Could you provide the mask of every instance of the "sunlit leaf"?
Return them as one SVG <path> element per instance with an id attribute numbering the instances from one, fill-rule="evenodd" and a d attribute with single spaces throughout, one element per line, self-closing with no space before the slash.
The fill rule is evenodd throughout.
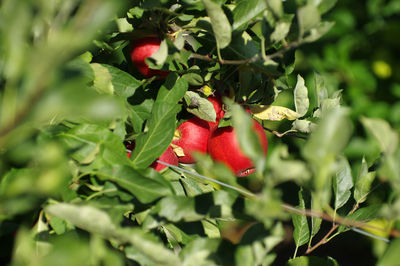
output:
<path id="1" fill-rule="evenodd" d="M 368 166 L 366 161 L 363 157 L 361 164 L 356 181 L 355 185 L 354 194 L 354 199 L 355 199 L 357 203 L 361 203 L 365 201 L 366 200 L 371 188 L 372 183 L 375 178 L 376 174 L 376 172 L 368 172 Z"/>
<path id="2" fill-rule="evenodd" d="M 366 130 L 375 138 L 379 145 L 382 152 L 389 155 L 394 153 L 398 146 L 398 142 L 399 136 L 397 132 L 391 128 L 388 122 L 381 119 L 375 118 L 370 118 L 362 117 L 361 121 Z"/>
<path id="3" fill-rule="evenodd" d="M 306 86 L 305 85 L 304 80 L 299 74 L 297 77 L 297 82 L 294 91 L 294 99 L 295 103 L 296 111 L 300 117 L 304 116 L 307 112 L 309 107 L 308 90 Z"/>
<path id="4" fill-rule="evenodd" d="M 201 97 L 198 93 L 191 91 L 187 91 L 185 97 L 187 100 L 188 107 L 185 109 L 189 112 L 204 120 L 209 121 L 215 122 L 216 120 L 216 113 L 212 103 L 207 99 L 203 97 Z"/>
<path id="5" fill-rule="evenodd" d="M 310 30 L 315 27 L 319 24 L 321 19 L 318 10 L 316 6 L 312 4 L 308 4 L 304 6 L 299 8 L 297 12 L 299 26 L 300 36 L 302 36 Z"/>
<path id="6" fill-rule="evenodd" d="M 227 47 L 231 41 L 231 26 L 228 19 L 220 5 L 215 2 L 211 0 L 202 0 L 212 24 L 212 28 L 218 45 L 220 49 Z"/>
<path id="7" fill-rule="evenodd" d="M 292 219 L 294 227 L 293 237 L 296 245 L 296 247 L 298 247 L 302 245 L 307 243 L 309 241 L 310 235 L 307 218 L 305 215 L 296 214 L 292 214 Z M 301 210 L 305 210 L 305 204 L 302 193 L 302 189 L 301 188 L 298 194 L 299 198 L 299 203 L 298 208 Z"/>
<path id="8" fill-rule="evenodd" d="M 263 12 L 266 7 L 266 1 L 260 0 L 251 0 L 249 1 L 245 0 L 241 0 L 243 1 L 238 1 L 236 6 L 234 10 L 233 11 L 233 16 L 234 22 L 231 29 L 235 30 L 239 28 L 247 23 L 262 12 Z"/>
<path id="9" fill-rule="evenodd" d="M 297 118 L 301 117 L 301 115 L 294 111 L 285 107 L 280 106 L 264 105 L 253 105 L 249 107 L 251 111 L 254 116 L 262 120 L 279 121 L 284 119 L 293 120 L 297 119 Z"/>
<path id="10" fill-rule="evenodd" d="M 349 163 L 346 158 L 342 157 L 341 157 L 337 163 L 337 169 L 338 167 L 333 183 L 333 187 L 335 199 L 335 210 L 337 210 L 343 206 L 349 199 L 351 195 L 351 189 L 353 186 L 353 180 Z"/>

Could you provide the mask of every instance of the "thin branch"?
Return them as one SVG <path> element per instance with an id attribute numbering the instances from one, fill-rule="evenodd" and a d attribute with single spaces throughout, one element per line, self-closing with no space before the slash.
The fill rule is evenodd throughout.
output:
<path id="1" fill-rule="evenodd" d="M 312 247 L 308 247 L 307 252 L 306 250 L 305 254 L 309 254 L 310 253 L 314 250 L 320 246 L 329 242 L 328 237 L 340 226 L 336 224 L 333 224 L 332 227 L 329 232 L 325 235 L 323 239 L 320 240 L 317 244 Z"/>
<path id="2" fill-rule="evenodd" d="M 357 228 L 368 228 L 381 231 L 383 229 L 366 223 L 365 222 L 352 220 L 338 216 L 333 217 L 329 214 L 306 209 L 307 210 L 298 209 L 291 205 L 286 203 L 282 203 L 281 205 L 283 209 L 289 212 L 309 217 L 313 217 L 339 224 L 340 225 Z M 157 160 L 158 163 L 162 164 L 179 171 L 184 172 L 218 184 L 222 186 L 236 191 L 245 196 L 249 198 L 256 198 L 257 195 L 245 189 L 238 187 L 233 186 L 212 178 L 184 169 L 178 166 L 173 165 Z"/>

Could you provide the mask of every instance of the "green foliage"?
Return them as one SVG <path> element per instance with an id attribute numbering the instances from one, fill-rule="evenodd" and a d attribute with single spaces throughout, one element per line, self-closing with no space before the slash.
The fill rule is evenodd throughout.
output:
<path id="1" fill-rule="evenodd" d="M 367 12 L 356 12 L 359 3 L 333 1 L 223 0 L 172 1 L 50 0 L 3 0 L 0 6 L 0 264 L 26 265 L 338 265 L 352 256 L 353 250 L 332 245 L 327 257 L 316 257 L 313 250 L 341 235 L 352 238 L 348 231 L 357 232 L 364 245 L 351 247 L 371 256 L 357 259 L 353 264 L 394 265 L 397 261 L 398 239 L 387 240 L 398 235 L 400 214 L 400 161 L 399 138 L 400 118 L 398 61 L 392 55 L 397 51 L 396 32 L 394 17 L 400 10 L 396 1 L 368 1 L 361 7 Z M 194 154 L 197 164 L 170 166 L 158 173 L 151 166 L 171 144 L 177 125 L 192 116 L 215 122 L 216 114 L 212 104 L 206 97 L 211 94 L 223 96 L 225 114 L 218 127 L 233 125 L 242 152 L 253 161 L 256 172 L 239 179 L 222 163 L 213 161 L 208 154 Z M 170 72 L 167 77 L 143 77 L 132 63 L 130 56 L 131 41 L 148 35 L 160 37 L 160 49 L 145 61 L 149 67 Z M 268 137 L 268 153 L 265 157 L 253 127 L 253 118 L 262 124 Z"/>

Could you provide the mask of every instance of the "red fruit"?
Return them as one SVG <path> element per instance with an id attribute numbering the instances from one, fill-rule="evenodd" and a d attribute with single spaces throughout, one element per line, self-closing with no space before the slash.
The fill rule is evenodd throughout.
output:
<path id="1" fill-rule="evenodd" d="M 211 134 L 208 143 L 208 151 L 213 160 L 221 162 L 225 164 L 233 171 L 235 175 L 240 177 L 249 175 L 255 171 L 254 166 L 251 160 L 241 151 L 237 137 L 234 128 L 230 126 L 224 127 L 215 129 Z M 254 119 L 253 128 L 258 136 L 265 155 L 267 154 L 267 139 L 262 126 Z"/>
<path id="2" fill-rule="evenodd" d="M 207 153 L 207 145 L 210 132 L 210 129 L 207 121 L 199 119 L 198 117 L 194 117 L 179 125 L 176 131 L 176 136 L 172 142 L 174 144 L 178 146 L 183 150 L 184 156 L 178 156 L 179 162 L 184 163 L 194 163 L 196 159 L 192 158 L 193 152 Z"/>
<path id="3" fill-rule="evenodd" d="M 155 76 L 159 76 L 164 78 L 170 73 L 163 71 L 154 69 L 150 69 L 148 65 L 146 64 L 145 59 L 151 56 L 159 50 L 160 44 L 160 40 L 155 37 L 144 37 L 146 38 L 139 39 L 133 42 L 132 42 L 130 55 L 132 60 L 133 65 L 135 66 L 142 75 L 149 78 Z"/>
<path id="4" fill-rule="evenodd" d="M 152 168 L 159 172 L 168 166 L 165 165 L 157 162 L 157 160 L 173 165 L 177 166 L 178 164 L 178 159 L 175 153 L 171 147 L 170 145 L 159 158 L 150 165 Z M 128 150 L 127 153 L 127 155 L 130 159 L 131 153 L 132 152 Z"/>
<path id="5" fill-rule="evenodd" d="M 221 97 L 217 96 L 211 96 L 207 98 L 213 105 L 214 109 L 216 113 L 216 122 L 214 122 L 208 121 L 209 126 L 211 131 L 218 127 L 219 122 L 224 116 L 225 112 L 222 107 L 222 102 Z"/>
<path id="6" fill-rule="evenodd" d="M 173 165 L 177 166 L 178 164 L 178 159 L 175 153 L 171 147 L 170 145 L 158 159 L 160 161 Z M 155 169 L 156 171 L 160 171 L 167 167 L 166 165 L 159 163 L 156 161 L 155 161 L 149 166 Z"/>

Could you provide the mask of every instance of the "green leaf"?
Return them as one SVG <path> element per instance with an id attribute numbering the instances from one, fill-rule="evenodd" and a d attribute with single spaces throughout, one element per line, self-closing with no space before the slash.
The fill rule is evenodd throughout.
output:
<path id="1" fill-rule="evenodd" d="M 250 158 L 259 172 L 263 172 L 266 165 L 266 161 L 260 142 L 259 138 L 254 131 L 253 126 L 254 121 L 244 110 L 241 106 L 237 104 L 233 104 L 231 107 L 232 113 L 232 120 L 235 133 L 242 151 Z"/>
<path id="2" fill-rule="evenodd" d="M 217 265 L 212 259 L 211 254 L 214 254 L 219 246 L 220 240 L 218 239 L 197 238 L 187 244 L 179 255 L 183 261 L 183 266 L 209 265 Z"/>
<path id="3" fill-rule="evenodd" d="M 136 139 L 136 146 L 131 155 L 132 164 L 137 168 L 144 168 L 148 166 L 165 151 L 170 144 L 174 135 L 176 120 L 176 115 L 180 109 L 180 106 L 164 102 L 157 102 L 153 105 L 152 114 L 147 123 L 148 131 L 140 136 Z"/>
<path id="4" fill-rule="evenodd" d="M 308 90 L 304 83 L 304 79 L 299 75 L 297 77 L 297 82 L 294 91 L 294 98 L 296 111 L 299 115 L 300 117 L 304 116 L 307 112 L 309 107 Z"/>
<path id="5" fill-rule="evenodd" d="M 292 124 L 292 129 L 298 131 L 302 133 L 310 133 L 314 131 L 317 126 L 316 124 L 310 121 L 306 120 L 304 120 L 296 119 Z"/>
<path id="6" fill-rule="evenodd" d="M 316 101 L 316 107 L 320 107 L 321 103 L 326 99 L 328 98 L 328 92 L 325 86 L 324 81 L 324 80 L 321 75 L 316 72 L 314 72 L 314 80 L 315 84 L 314 89 L 314 93 Z"/>
<path id="7" fill-rule="evenodd" d="M 111 238 L 115 235 L 116 231 L 116 226 L 112 222 L 109 216 L 104 212 L 93 207 L 89 206 L 79 206 L 71 204 L 63 203 L 50 205 L 45 208 L 45 211 L 50 214 L 65 220 L 71 223 L 75 226 L 85 230 L 89 232 L 99 234 L 106 238 Z"/>
<path id="8" fill-rule="evenodd" d="M 313 217 L 311 219 L 311 227 L 310 242 L 314 236 L 319 232 L 322 221 L 322 219 L 321 218 Z M 318 197 L 316 196 L 314 197 L 312 191 L 311 196 L 311 209 L 314 211 L 318 212 L 322 212 L 322 209 L 321 204 L 318 200 Z"/>
<path id="9" fill-rule="evenodd" d="M 310 235 L 307 218 L 305 215 L 293 214 L 292 219 L 294 227 L 293 237 L 296 245 L 296 251 L 299 246 L 300 246 L 307 243 L 309 241 Z M 302 190 L 301 188 L 298 194 L 299 199 L 299 203 L 298 208 L 301 210 L 305 210 L 305 202 L 303 198 Z"/>
<path id="10" fill-rule="evenodd" d="M 399 137 L 398 132 L 392 129 L 390 125 L 387 121 L 377 118 L 371 118 L 361 117 L 361 121 L 364 127 L 377 141 L 381 150 L 384 154 L 389 155 L 394 154 L 398 146 L 398 141 Z"/>
<path id="11" fill-rule="evenodd" d="M 368 172 L 368 166 L 366 161 L 364 157 L 363 158 L 361 164 L 356 181 L 355 186 L 354 193 L 354 197 L 355 201 L 359 204 L 365 201 L 370 192 L 371 186 L 374 179 L 375 179 L 376 173 L 375 171 L 371 172 Z"/>
<path id="12" fill-rule="evenodd" d="M 276 43 L 283 40 L 288 35 L 291 25 L 293 17 L 294 16 L 287 16 L 287 17 L 282 19 L 276 23 L 274 30 L 271 34 L 270 37 L 270 39 L 272 43 Z"/>
<path id="13" fill-rule="evenodd" d="M 302 152 L 303 156 L 313 165 L 313 171 L 315 172 L 316 178 L 314 178 L 314 188 L 318 193 L 320 202 L 326 204 L 330 201 L 331 185 L 330 177 L 332 173 L 332 167 L 335 162 L 336 156 L 340 154 L 346 146 L 352 130 L 352 126 L 347 116 L 348 112 L 344 109 L 336 108 L 327 113 L 317 128 L 311 135 Z"/>
<path id="14" fill-rule="evenodd" d="M 338 166 L 337 164 L 338 169 L 334 178 L 333 185 L 334 194 L 335 198 L 335 211 L 342 207 L 349 199 L 351 195 L 351 189 L 353 186 L 353 180 L 351 172 L 351 169 L 348 160 L 344 157 L 340 157 L 339 161 L 337 162 Z"/>
<path id="15" fill-rule="evenodd" d="M 232 12 L 233 14 L 233 21 L 232 29 L 235 30 L 242 27 L 243 26 L 257 16 L 263 12 L 266 8 L 266 1 L 262 0 L 240 0 L 242 1 L 237 1 L 237 2 L 236 6 Z"/>
<path id="16" fill-rule="evenodd" d="M 82 124 L 70 130 L 59 134 L 60 139 L 71 149 L 76 150 L 72 155 L 73 158 L 82 164 L 90 164 L 96 161 L 99 164 L 106 163 L 107 165 L 120 164 L 124 162 L 129 163 L 126 155 L 125 148 L 120 138 L 108 129 L 100 126 L 87 124 Z"/>
<path id="17" fill-rule="evenodd" d="M 101 93 L 111 94 L 115 94 L 122 97 L 127 98 L 133 95 L 136 89 L 141 85 L 140 81 L 136 80 L 133 76 L 115 67 L 105 64 L 93 63 L 89 65 L 92 67 L 95 76 L 93 85 L 96 90 Z"/>
<path id="18" fill-rule="evenodd" d="M 204 80 L 201 74 L 201 71 L 199 67 L 197 66 L 193 66 L 181 77 L 184 79 L 192 86 L 200 86 L 204 84 Z"/>
<path id="19" fill-rule="evenodd" d="M 183 220 L 186 221 L 197 221 L 202 219 L 205 215 L 196 212 L 195 203 L 195 198 L 191 197 L 179 196 L 172 197 L 165 197 L 158 202 L 154 211 L 158 215 L 167 219 L 170 221 L 175 222 Z"/>
<path id="20" fill-rule="evenodd" d="M 149 203 L 161 197 L 171 195 L 173 194 L 172 189 L 166 181 L 159 175 L 157 175 L 153 178 L 149 178 L 142 175 L 142 174 L 131 167 L 126 165 L 120 165 L 116 164 L 112 168 L 102 169 L 97 173 L 101 179 L 111 181 L 115 183 L 122 188 L 128 191 L 133 195 L 138 198 L 139 201 L 143 203 Z"/>
<path id="21" fill-rule="evenodd" d="M 149 258 L 153 262 L 158 265 L 179 265 L 179 259 L 169 250 L 159 243 L 148 232 L 146 233 L 138 229 L 127 229 L 117 227 L 111 220 L 108 214 L 91 206 L 79 206 L 71 204 L 60 203 L 58 204 L 50 205 L 45 208 L 45 211 L 50 214 L 61 218 L 71 223 L 75 226 L 94 234 L 98 234 L 104 238 L 116 240 L 121 244 L 128 243 L 132 245 L 143 254 Z"/>
<path id="22" fill-rule="evenodd" d="M 188 107 L 185 109 L 189 112 L 204 120 L 209 121 L 215 122 L 216 120 L 216 113 L 213 105 L 207 98 L 201 97 L 198 93 L 191 91 L 187 91 L 185 97 Z"/>
<path id="23" fill-rule="evenodd" d="M 167 42 L 164 38 L 160 44 L 159 48 L 156 52 L 152 54 L 150 58 L 155 60 L 157 66 L 162 66 L 167 58 L 168 54 L 168 47 Z M 147 59 L 146 57 L 146 61 L 151 59 Z M 151 65 L 150 63 L 149 65 Z"/>
<path id="24" fill-rule="evenodd" d="M 216 38 L 217 46 L 220 49 L 227 47 L 231 41 L 231 26 L 228 19 L 225 14 L 221 6 L 212 0 L 202 0 L 205 7 L 208 15 L 210 19 L 215 38 Z"/>
<path id="25" fill-rule="evenodd" d="M 157 93 L 156 103 L 160 103 L 163 102 L 175 105 L 183 98 L 188 88 L 188 84 L 186 80 L 178 77 L 179 76 L 175 73 L 171 73 L 167 78 L 165 82 L 160 88 L 158 94 Z"/>
<path id="26" fill-rule="evenodd" d="M 310 30 L 309 35 L 305 37 L 304 37 L 303 41 L 306 42 L 313 42 L 317 40 L 331 30 L 331 28 L 336 24 L 333 22 L 323 21 L 316 27 Z"/>
<path id="27" fill-rule="evenodd" d="M 280 17 L 283 15 L 283 8 L 282 1 L 280 0 L 269 0 L 265 1 L 269 8 L 274 14 L 275 16 Z"/>
<path id="28" fill-rule="evenodd" d="M 385 252 L 379 259 L 376 265 L 379 266 L 384 266 L 397 265 L 399 261 L 400 240 L 399 238 L 395 238 L 397 239 L 392 240 L 390 244 L 387 248 Z"/>
<path id="29" fill-rule="evenodd" d="M 338 262 L 334 259 L 330 257 L 322 258 L 323 257 L 307 256 L 303 256 L 292 259 L 290 259 L 286 264 L 286 266 L 322 266 L 320 265 L 329 266 L 339 266 Z"/>
<path id="30" fill-rule="evenodd" d="M 316 6 L 312 4 L 308 4 L 304 6 L 299 8 L 297 12 L 299 27 L 299 32 L 300 37 L 304 37 L 304 34 L 319 25 L 320 21 L 321 20 L 320 15 Z"/>

